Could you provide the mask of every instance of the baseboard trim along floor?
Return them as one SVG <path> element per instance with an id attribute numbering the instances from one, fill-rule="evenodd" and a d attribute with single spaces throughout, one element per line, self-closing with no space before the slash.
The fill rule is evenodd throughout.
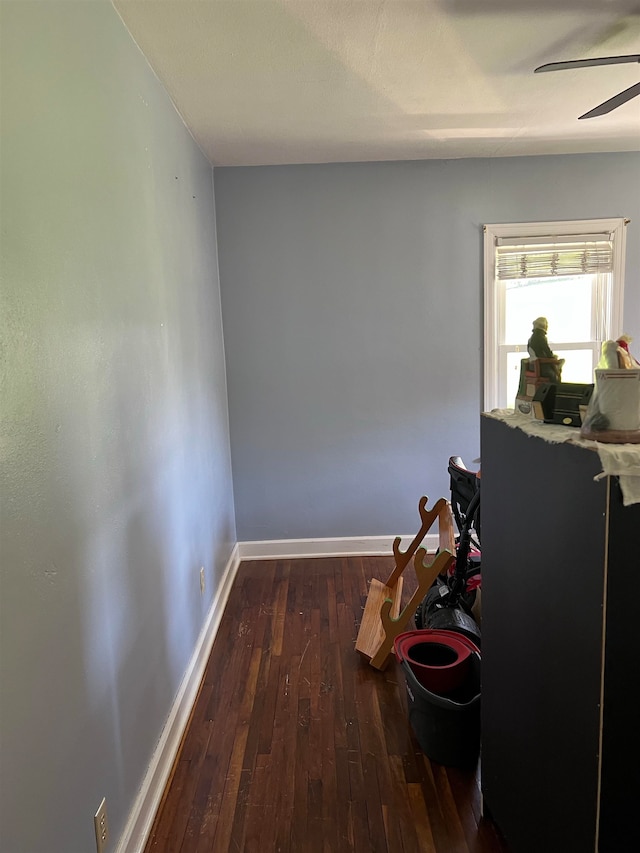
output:
<path id="1" fill-rule="evenodd" d="M 163 795 L 194 704 L 229 595 L 240 563 L 239 548 L 236 544 L 227 563 L 217 591 L 204 624 L 158 743 L 131 811 L 125 828 L 116 848 L 116 853 L 140 853 L 144 848 L 152 827 L 154 819 Z"/>
<path id="2" fill-rule="evenodd" d="M 392 547 L 395 536 L 375 536 L 373 537 L 354 537 L 315 539 L 301 539 L 250 541 L 240 542 L 238 546 L 241 560 L 256 559 L 289 559 L 344 556 L 384 556 L 393 554 Z M 425 537 L 423 544 L 429 552 L 434 552 L 438 547 L 438 534 L 430 534 Z M 405 549 L 414 537 L 411 533 L 402 537 L 401 548 Z"/>

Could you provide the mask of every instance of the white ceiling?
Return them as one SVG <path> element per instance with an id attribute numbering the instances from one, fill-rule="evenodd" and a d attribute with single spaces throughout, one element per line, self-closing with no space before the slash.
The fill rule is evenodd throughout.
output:
<path id="1" fill-rule="evenodd" d="M 628 64 L 533 75 L 533 68 L 546 62 L 621 54 L 640 54 L 640 0 L 112 0 L 118 12 L 172 98 L 192 134 L 213 165 L 237 165 L 398 160 L 640 150 L 640 97 L 602 117 L 578 121 L 578 116 L 640 80 L 640 64 Z"/>

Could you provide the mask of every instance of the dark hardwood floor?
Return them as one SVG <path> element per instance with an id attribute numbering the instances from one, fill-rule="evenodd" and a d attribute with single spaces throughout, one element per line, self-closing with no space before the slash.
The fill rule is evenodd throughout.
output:
<path id="1" fill-rule="evenodd" d="M 409 728 L 403 675 L 395 660 L 384 673 L 373 670 L 353 649 L 370 577 L 386 578 L 393 565 L 391 558 L 348 558 L 278 561 L 250 561 L 241 563 L 214 645 L 197 702 L 146 849 L 148 853 L 191 853 L 195 851 L 288 851 L 292 853 L 346 853 L 350 851 L 400 853 L 507 853 L 492 824 L 480 818 L 480 796 L 477 774 L 432 764 L 421 752 Z M 404 595 L 413 590 L 409 580 Z"/>

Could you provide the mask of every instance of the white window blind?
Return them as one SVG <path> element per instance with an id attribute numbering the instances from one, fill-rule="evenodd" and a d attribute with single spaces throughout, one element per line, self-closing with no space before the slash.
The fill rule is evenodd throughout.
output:
<path id="1" fill-rule="evenodd" d="M 496 277 L 501 280 L 554 277 L 562 275 L 577 275 L 607 273 L 613 271 L 613 243 L 610 234 L 579 236 L 567 235 L 552 242 L 549 237 L 527 238 L 524 243 L 521 238 L 496 238 Z"/>

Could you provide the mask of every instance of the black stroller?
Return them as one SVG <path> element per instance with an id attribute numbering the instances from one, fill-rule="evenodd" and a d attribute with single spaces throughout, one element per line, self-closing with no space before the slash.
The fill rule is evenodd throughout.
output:
<path id="1" fill-rule="evenodd" d="M 456 559 L 452 569 L 445 577 L 438 577 L 418 607 L 415 616 L 415 622 L 418 629 L 424 628 L 454 630 L 466 636 L 480 647 L 480 630 L 472 612 L 478 590 L 481 585 L 480 508 L 480 479 L 476 473 L 467 469 L 462 459 L 458 455 L 449 458 L 448 470 L 450 477 L 451 505 L 458 532 L 456 539 Z"/>

